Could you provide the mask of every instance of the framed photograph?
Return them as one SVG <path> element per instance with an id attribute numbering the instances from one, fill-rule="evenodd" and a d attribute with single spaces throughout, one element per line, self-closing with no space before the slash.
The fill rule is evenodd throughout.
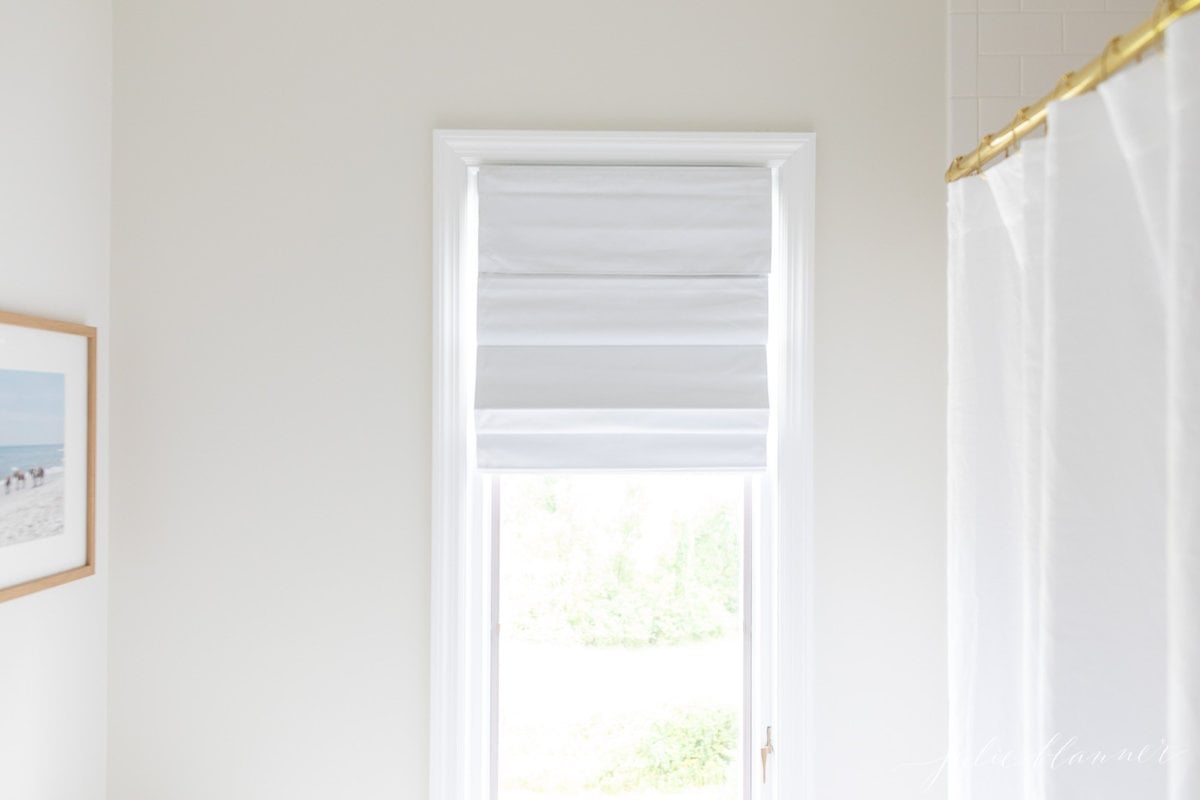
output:
<path id="1" fill-rule="evenodd" d="M 0 312 L 0 602 L 95 574 L 96 330 L 88 326 Z"/>

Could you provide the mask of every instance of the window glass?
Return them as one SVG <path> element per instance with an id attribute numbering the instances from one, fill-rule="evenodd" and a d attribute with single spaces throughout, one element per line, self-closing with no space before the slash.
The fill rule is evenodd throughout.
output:
<path id="1" fill-rule="evenodd" d="M 498 788 L 500 800 L 579 800 L 587 798 L 734 800 L 742 795 L 743 657 L 744 477 L 703 473 L 627 474 L 539 474 L 498 476 L 499 506 Z"/>

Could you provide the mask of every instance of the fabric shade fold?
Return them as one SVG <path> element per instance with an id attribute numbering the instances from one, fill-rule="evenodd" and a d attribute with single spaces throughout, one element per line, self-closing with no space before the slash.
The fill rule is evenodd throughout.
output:
<path id="1" fill-rule="evenodd" d="M 478 177 L 480 272 L 485 273 L 538 274 L 737 275 L 768 273 L 770 264 L 771 178 L 770 169 L 727 167 L 557 166 L 481 166 Z"/>
<path id="2" fill-rule="evenodd" d="M 484 166 L 478 174 L 480 267 L 477 316 L 476 415 L 477 462 L 481 469 L 756 469 L 765 466 L 769 409 L 767 383 L 768 275 L 771 257 L 771 170 L 736 167 Z"/>

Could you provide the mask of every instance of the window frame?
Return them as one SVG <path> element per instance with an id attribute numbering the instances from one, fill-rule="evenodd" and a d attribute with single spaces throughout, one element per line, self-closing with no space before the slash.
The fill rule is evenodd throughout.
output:
<path id="1" fill-rule="evenodd" d="M 475 469 L 472 443 L 477 257 L 474 171 L 482 164 L 736 165 L 772 168 L 775 188 L 770 320 L 772 418 L 768 470 L 760 485 L 756 521 L 761 527 L 753 564 L 774 588 L 773 597 L 763 598 L 757 624 L 768 651 L 759 654 L 772 671 L 770 713 L 776 757 L 771 759 L 768 797 L 810 800 L 814 742 L 805 708 L 811 707 L 812 421 L 812 312 L 815 158 L 814 133 L 716 133 L 436 130 L 433 134 L 433 381 L 430 718 L 430 799 L 435 800 L 486 800 L 490 797 L 494 631 L 491 621 L 493 571 L 491 483 Z"/>

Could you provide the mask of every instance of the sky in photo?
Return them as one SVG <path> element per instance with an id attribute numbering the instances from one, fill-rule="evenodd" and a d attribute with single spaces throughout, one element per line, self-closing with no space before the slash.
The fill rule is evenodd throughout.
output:
<path id="1" fill-rule="evenodd" d="M 65 376 L 59 373 L 7 370 L 0 369 L 0 447 L 62 444 L 64 437 L 65 397 Z"/>

